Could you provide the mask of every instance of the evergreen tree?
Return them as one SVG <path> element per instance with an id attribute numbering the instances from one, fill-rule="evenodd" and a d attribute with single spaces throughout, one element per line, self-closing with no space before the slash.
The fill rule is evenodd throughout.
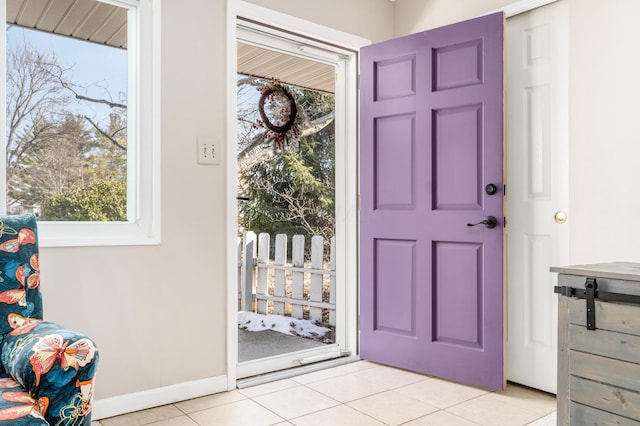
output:
<path id="1" fill-rule="evenodd" d="M 285 150 L 273 153 L 260 161 L 253 161 L 241 174 L 241 194 L 248 199 L 239 203 L 239 224 L 242 228 L 256 232 L 266 232 L 272 235 L 279 233 L 305 235 L 308 244 L 312 235 L 323 235 L 328 242 L 335 232 L 335 165 L 334 126 L 332 122 L 321 130 L 301 138 L 297 152 Z M 333 96 L 306 90 L 302 92 L 301 100 L 310 110 L 306 113 L 312 118 L 322 116 L 333 110 Z"/>
<path id="2" fill-rule="evenodd" d="M 46 205 L 51 213 L 54 205 L 57 213 L 46 216 L 52 220 L 126 220 L 127 137 L 126 104 L 108 99 L 91 98 L 82 94 L 83 88 L 69 79 L 71 68 L 63 68 L 54 53 L 41 51 L 25 40 L 7 50 L 7 128 L 6 151 L 7 208 L 9 212 L 38 211 Z M 112 111 L 106 124 L 96 117 L 71 113 L 71 98 L 84 105 L 107 104 Z M 116 205 L 102 202 L 95 194 L 101 194 Z M 82 199 L 82 210 L 86 213 L 78 214 L 78 199 Z M 68 213 L 67 218 L 62 214 L 63 210 Z M 70 197 L 64 207 L 65 197 Z"/>

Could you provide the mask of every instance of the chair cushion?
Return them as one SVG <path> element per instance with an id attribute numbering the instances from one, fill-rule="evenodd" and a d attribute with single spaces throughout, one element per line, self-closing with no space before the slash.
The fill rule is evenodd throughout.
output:
<path id="1" fill-rule="evenodd" d="M 43 410 L 46 410 L 48 401 L 44 397 L 37 401 L 33 398 L 17 382 L 10 378 L 0 378 L 0 424 L 6 423 L 7 425 L 18 426 L 28 426 L 49 425 L 42 415 Z"/>
<path id="2" fill-rule="evenodd" d="M 36 218 L 32 213 L 0 217 L 0 335 L 3 335 L 33 319 L 42 319 L 42 299 L 39 287 L 40 283 Z"/>
<path id="3" fill-rule="evenodd" d="M 24 326 L 5 335 L 0 346 L 0 360 L 6 373 L 20 385 L 39 403 L 47 409 L 42 411 L 44 416 L 51 424 L 72 425 L 82 425 L 90 423 L 93 392 L 93 380 L 98 359 L 98 352 L 93 342 L 84 335 L 65 329 L 54 323 L 39 321 Z"/>

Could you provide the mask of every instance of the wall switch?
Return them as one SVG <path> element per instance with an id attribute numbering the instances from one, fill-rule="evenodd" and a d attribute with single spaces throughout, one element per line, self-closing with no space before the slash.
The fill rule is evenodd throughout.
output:
<path id="1" fill-rule="evenodd" d="M 220 154 L 219 145 L 218 141 L 211 137 L 202 137 L 198 136 L 197 139 L 197 160 L 198 164 L 216 165 L 220 165 Z"/>

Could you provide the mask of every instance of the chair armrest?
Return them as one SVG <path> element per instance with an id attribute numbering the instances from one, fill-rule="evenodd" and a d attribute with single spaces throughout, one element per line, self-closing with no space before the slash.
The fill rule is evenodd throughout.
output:
<path id="1" fill-rule="evenodd" d="M 4 335 L 0 348 L 0 359 L 3 371 L 21 385 L 37 400 L 41 400 L 47 403 L 43 410 L 44 417 L 51 424 L 57 424 L 61 419 L 65 419 L 64 424 L 90 425 L 95 370 L 98 362 L 98 352 L 93 341 L 84 335 L 66 329 L 54 323 L 36 320 L 32 321 Z"/>

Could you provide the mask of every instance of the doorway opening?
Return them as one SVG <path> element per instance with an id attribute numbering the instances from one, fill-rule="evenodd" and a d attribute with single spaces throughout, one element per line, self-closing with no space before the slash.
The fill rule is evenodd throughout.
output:
<path id="1" fill-rule="evenodd" d="M 243 378 L 349 355 L 354 338 L 350 336 L 347 303 L 348 292 L 355 293 L 356 281 L 347 282 L 346 276 L 355 274 L 340 257 L 346 260 L 348 233 L 355 231 L 355 219 L 347 218 L 346 199 L 355 197 L 345 164 L 355 161 L 355 131 L 348 130 L 346 114 L 350 109 L 348 103 L 355 105 L 355 86 L 347 88 L 347 71 L 355 70 L 355 53 L 263 27 L 256 23 L 239 21 L 237 32 L 237 140 L 235 148 L 237 164 L 238 285 L 237 312 L 237 378 Z"/>
<path id="2" fill-rule="evenodd" d="M 240 260 L 241 272 L 238 322 L 239 328 L 239 363 L 334 343 L 335 325 L 335 249 L 333 244 L 335 232 L 335 114 L 333 66 L 238 42 L 238 101 L 237 118 L 238 140 L 238 226 L 242 244 Z"/>

